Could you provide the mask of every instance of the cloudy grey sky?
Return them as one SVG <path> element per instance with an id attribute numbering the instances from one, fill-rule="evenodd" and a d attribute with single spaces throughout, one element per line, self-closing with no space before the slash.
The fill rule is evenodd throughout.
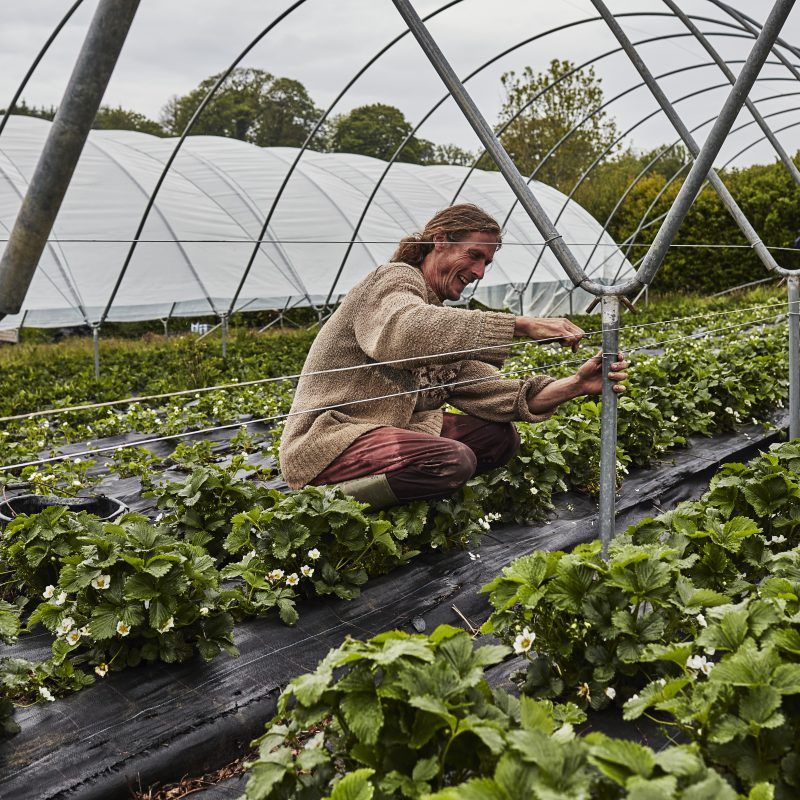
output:
<path id="1" fill-rule="evenodd" d="M 104 102 L 158 117 L 168 97 L 190 91 L 205 77 L 224 70 L 257 33 L 290 4 L 289 0 L 143 0 Z M 303 81 L 318 105 L 325 108 L 363 63 L 405 27 L 390 0 L 308 0 L 284 20 L 241 63 Z M 558 26 L 595 16 L 590 0 L 463 0 L 431 20 L 430 29 L 459 74 L 464 75 L 505 50 Z M 413 39 L 409 35 L 373 67 L 344 98 L 338 110 L 378 101 L 394 104 L 415 124 L 444 93 L 442 85 Z M 537 38 L 496 61 L 467 84 L 489 121 L 494 122 L 503 97 L 499 77 L 504 71 L 524 68 L 544 69 L 552 57 L 584 62 L 614 49 L 615 43 L 602 22 L 589 22 Z M 7 103 L 37 52 L 74 0 L 2 0 L 3 23 L 0 29 L 0 106 Z M 30 104 L 58 104 L 97 0 L 84 0 L 37 70 L 23 96 Z M 776 128 L 800 122 L 800 84 L 783 66 L 767 66 L 753 94 L 764 114 L 771 114 Z M 636 13 L 621 20 L 634 42 L 669 33 L 686 33 L 678 21 L 661 16 L 668 10 L 660 0 L 606 0 L 614 13 Z M 741 36 L 732 36 L 731 19 L 710 0 L 681 0 L 682 9 L 709 20 L 698 22 L 727 60 L 745 59 L 751 43 Z M 710 60 L 686 35 L 660 43 L 643 44 L 640 51 L 655 73 Z M 475 150 L 478 142 L 453 104 L 447 101 L 420 130 L 420 135 L 438 142 L 454 142 Z M 622 53 L 599 58 L 595 66 L 609 98 L 639 82 Z M 706 66 L 663 80 L 664 88 L 672 99 L 724 81 L 717 69 Z M 727 94 L 718 87 L 678 105 L 691 126 L 712 119 Z M 656 106 L 641 88 L 609 107 L 624 131 Z M 664 119 L 655 119 L 633 128 L 629 138 L 634 145 L 647 149 L 674 137 Z M 733 136 L 719 160 L 724 161 L 759 138 L 752 124 Z M 772 5 L 768 0 L 729 0 L 739 9 L 762 20 Z M 736 164 L 773 160 L 773 152 L 761 143 L 737 159 Z M 800 47 L 800 3 L 785 26 L 784 39 Z M 778 135 L 792 153 L 800 147 L 800 124 Z M 443 6 L 446 0 L 416 0 L 415 7 L 423 15 Z M 708 127 L 696 134 L 702 139 Z"/>

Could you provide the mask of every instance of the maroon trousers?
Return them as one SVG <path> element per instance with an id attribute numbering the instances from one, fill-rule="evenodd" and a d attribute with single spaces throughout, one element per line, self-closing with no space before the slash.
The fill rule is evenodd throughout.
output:
<path id="1" fill-rule="evenodd" d="M 507 463 L 520 447 L 520 437 L 512 423 L 491 422 L 470 416 L 445 413 L 441 437 L 391 427 L 381 427 L 363 434 L 310 483 L 316 485 L 337 483 L 369 475 L 385 474 L 390 486 L 399 501 L 434 499 L 450 494 L 462 486 L 472 477 Z"/>

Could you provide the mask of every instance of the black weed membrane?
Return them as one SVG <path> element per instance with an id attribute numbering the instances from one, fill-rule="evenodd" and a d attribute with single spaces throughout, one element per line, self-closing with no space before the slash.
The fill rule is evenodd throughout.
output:
<path id="1" fill-rule="evenodd" d="M 290 628 L 273 616 L 245 621 L 235 627 L 235 642 L 240 652 L 238 659 L 221 656 L 207 663 L 196 657 L 179 664 L 152 663 L 113 673 L 76 693 L 52 703 L 38 703 L 14 713 L 21 732 L 0 742 L 0 797 L 16 800 L 54 800 L 59 797 L 104 800 L 130 797 L 133 792 L 214 771 L 245 753 L 275 712 L 277 697 L 290 679 L 315 668 L 319 660 L 348 636 L 363 639 L 394 628 L 429 633 L 442 623 L 477 629 L 489 614 L 487 598 L 478 591 L 515 559 L 536 550 L 564 550 L 597 537 L 597 507 L 589 497 L 567 492 L 556 497 L 556 510 L 547 521 L 530 525 L 510 525 L 486 533 L 477 551 L 425 552 L 389 574 L 370 580 L 355 600 L 317 599 L 301 602 L 299 622 Z M 621 489 L 617 505 L 617 530 L 701 494 L 722 462 L 746 460 L 781 437 L 787 419 L 779 417 L 770 432 L 754 425 L 710 439 L 695 438 L 687 449 L 672 452 L 662 464 L 650 470 L 633 470 Z M 118 498 L 132 510 L 156 517 L 153 498 L 141 498 L 136 478 L 117 480 L 106 477 L 96 491 Z M 39 626 L 3 654 L 33 660 L 49 656 L 53 636 Z M 241 776 L 227 779 L 220 785 L 192 795 L 209 799 L 239 796 L 245 784 Z M 623 724 L 617 710 L 590 714 L 588 727 L 618 734 Z M 664 742 L 654 727 L 640 721 L 635 728 L 624 722 L 626 736 L 633 734 L 656 749 Z M 493 685 L 510 687 L 509 675 L 520 666 L 518 658 L 487 670 L 487 677 Z"/>

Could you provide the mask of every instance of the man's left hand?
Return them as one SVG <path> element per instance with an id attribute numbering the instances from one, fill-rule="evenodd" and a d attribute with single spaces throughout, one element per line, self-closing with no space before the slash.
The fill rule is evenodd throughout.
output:
<path id="1" fill-rule="evenodd" d="M 575 374 L 581 394 L 596 395 L 601 393 L 603 384 L 602 369 L 602 351 L 581 365 Z M 614 392 L 620 394 L 625 392 L 626 388 L 621 382 L 627 379 L 629 375 L 624 371 L 629 367 L 629 363 L 625 358 L 623 352 L 618 352 L 618 362 L 612 363 L 609 378 L 614 384 L 612 388 Z"/>

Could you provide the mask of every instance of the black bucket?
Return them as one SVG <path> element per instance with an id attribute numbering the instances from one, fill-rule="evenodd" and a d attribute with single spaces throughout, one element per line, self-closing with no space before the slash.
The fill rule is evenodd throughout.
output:
<path id="1" fill-rule="evenodd" d="M 0 503 L 0 524 L 6 524 L 19 514 L 36 514 L 50 507 L 65 507 L 74 512 L 84 511 L 96 516 L 105 521 L 111 521 L 128 511 L 128 507 L 118 499 L 105 496 L 77 497 L 61 497 L 27 494 L 6 499 Z"/>

